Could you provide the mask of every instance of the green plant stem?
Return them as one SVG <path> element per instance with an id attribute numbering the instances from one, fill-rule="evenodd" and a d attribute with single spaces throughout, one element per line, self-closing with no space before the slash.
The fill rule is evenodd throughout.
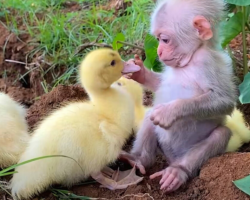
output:
<path id="1" fill-rule="evenodd" d="M 245 76 L 248 72 L 248 67 L 247 56 L 246 41 L 246 33 L 245 29 L 246 21 L 245 23 L 246 7 L 244 6 L 242 6 L 243 17 L 242 22 L 242 33 L 243 49 L 243 62 L 244 74 Z"/>
<path id="2" fill-rule="evenodd" d="M 248 30 L 250 31 L 250 27 L 247 21 L 245 24 Z"/>
<path id="3" fill-rule="evenodd" d="M 129 46 L 139 49 L 143 51 L 144 51 L 144 49 L 135 45 L 125 42 L 119 41 L 116 42 L 122 44 Z"/>

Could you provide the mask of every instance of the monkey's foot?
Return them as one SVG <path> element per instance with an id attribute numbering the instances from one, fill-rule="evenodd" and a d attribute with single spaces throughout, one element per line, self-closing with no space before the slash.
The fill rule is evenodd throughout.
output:
<path id="1" fill-rule="evenodd" d="M 159 188 L 165 193 L 173 192 L 174 191 L 178 189 L 181 185 L 185 183 L 188 177 L 186 170 L 185 168 L 185 170 L 178 166 L 170 166 L 165 169 L 159 172 L 157 172 L 151 175 L 149 179 L 153 179 L 157 177 L 162 176 L 162 177 L 159 183 L 160 183 L 161 187 Z"/>
<path id="2" fill-rule="evenodd" d="M 115 171 L 110 168 L 106 167 L 103 171 L 95 174 L 90 175 L 95 179 L 95 180 L 101 184 L 101 187 L 103 187 L 107 188 L 111 190 L 122 189 L 126 189 L 128 186 L 137 184 L 143 180 L 143 177 L 140 177 L 135 174 L 136 169 L 134 166 L 132 170 L 128 170 L 120 172 L 119 169 L 116 171 Z"/>
<path id="3" fill-rule="evenodd" d="M 140 160 L 136 159 L 136 157 L 131 154 L 128 153 L 124 151 L 121 151 L 120 156 L 119 154 L 119 159 L 122 160 L 123 160 L 127 161 L 130 165 L 134 167 L 134 166 L 139 169 L 142 174 L 145 174 L 146 172 L 144 166 L 142 165 Z"/>

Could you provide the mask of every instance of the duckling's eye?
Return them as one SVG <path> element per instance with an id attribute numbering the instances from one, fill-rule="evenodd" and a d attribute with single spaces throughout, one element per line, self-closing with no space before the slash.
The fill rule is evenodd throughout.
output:
<path id="1" fill-rule="evenodd" d="M 116 62 L 115 64 L 115 60 L 112 60 L 111 64 L 109 65 L 114 66 L 115 66 Z"/>
<path id="2" fill-rule="evenodd" d="M 120 82 L 116 83 L 120 86 L 121 86 L 121 83 Z"/>

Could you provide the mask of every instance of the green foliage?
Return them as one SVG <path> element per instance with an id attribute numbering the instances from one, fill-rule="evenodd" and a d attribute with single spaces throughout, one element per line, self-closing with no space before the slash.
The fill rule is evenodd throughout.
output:
<path id="1" fill-rule="evenodd" d="M 221 44 L 224 49 L 231 41 L 233 39 L 240 33 L 241 33 L 242 29 L 242 23 L 243 14 L 242 12 L 238 12 L 229 19 L 229 21 L 226 21 L 222 22 L 221 26 L 222 34 L 222 42 Z"/>
<path id="2" fill-rule="evenodd" d="M 118 33 L 114 39 L 113 42 L 112 47 L 113 45 L 113 49 L 118 50 L 122 47 L 123 47 L 123 44 L 117 42 L 120 42 L 118 41 L 124 42 L 125 41 L 125 37 L 123 33 Z"/>
<path id="3" fill-rule="evenodd" d="M 26 27 L 26 32 L 30 34 L 33 40 L 28 43 L 36 48 L 27 54 L 27 62 L 33 58 L 41 55 L 46 64 L 47 71 L 42 71 L 43 66 L 40 67 L 43 77 L 49 72 L 52 73 L 53 81 L 51 86 L 45 82 L 41 83 L 47 92 L 59 84 L 68 84 L 79 81 L 76 75 L 77 68 L 80 61 L 86 53 L 104 44 L 111 45 L 115 49 L 122 51 L 127 49 L 129 45 L 117 43 L 119 41 L 134 44 L 145 39 L 146 32 L 149 27 L 149 14 L 153 6 L 153 0 L 141 0 L 133 1 L 132 5 L 127 7 L 118 17 L 114 17 L 115 9 L 111 10 L 103 10 L 98 7 L 99 4 L 106 4 L 107 0 L 75 0 L 83 7 L 79 11 L 69 12 L 62 12 L 63 4 L 68 0 L 42 0 L 38 1 L 30 0 L 7 0 L 9 1 L 0 0 L 0 5 L 1 11 L 8 9 L 14 10 L 22 16 L 23 23 Z M 5 18 L 6 24 L 9 29 L 17 35 L 21 33 L 19 26 L 14 15 L 5 12 L 2 14 Z M 126 55 L 122 54 L 124 60 L 131 57 L 131 55 Z M 61 75 L 59 72 L 62 66 L 65 73 Z"/>
<path id="4" fill-rule="evenodd" d="M 162 70 L 162 66 L 158 59 L 157 51 L 158 43 L 157 39 L 152 36 L 153 35 L 147 34 L 144 42 L 144 46 L 145 50 L 146 58 L 144 62 L 144 65 L 148 68 L 154 71 L 159 72 Z"/>
<path id="5" fill-rule="evenodd" d="M 245 79 L 244 77 L 244 82 L 240 84 L 239 88 L 241 93 L 239 99 L 242 104 L 249 103 L 250 103 L 250 82 L 248 65 L 247 58 L 246 36 L 246 26 L 249 30 L 250 28 L 249 24 L 250 6 L 250 0 L 226 0 L 230 5 L 229 4 L 228 10 L 232 12 L 232 13 L 229 14 L 229 20 L 225 21 L 221 24 L 222 30 L 222 41 L 221 46 L 224 48 L 230 43 L 232 39 L 236 37 L 238 34 L 242 33 L 243 49 L 243 64 Z M 234 13 L 233 10 L 233 9 L 237 10 Z"/>
<path id="6" fill-rule="evenodd" d="M 238 6 L 245 6 L 250 5 L 250 0 L 227 0 L 225 1 L 231 4 L 234 4 Z"/>
<path id="7" fill-rule="evenodd" d="M 250 196 L 250 175 L 247 176 L 243 178 L 235 181 L 233 181 L 233 182 L 237 188 L 238 188 L 242 191 Z"/>
<path id="8" fill-rule="evenodd" d="M 250 103 L 250 72 L 248 72 L 248 74 L 244 77 L 244 81 L 239 85 L 240 95 L 239 99 L 242 104 L 245 104 Z"/>

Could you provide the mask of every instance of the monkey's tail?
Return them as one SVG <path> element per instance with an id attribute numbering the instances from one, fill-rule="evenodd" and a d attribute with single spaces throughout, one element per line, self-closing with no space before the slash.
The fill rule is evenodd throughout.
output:
<path id="1" fill-rule="evenodd" d="M 235 108 L 231 116 L 227 116 L 226 126 L 232 131 L 232 136 L 230 139 L 229 144 L 228 142 L 227 152 L 231 152 L 236 151 L 245 143 L 248 143 L 250 140 L 250 130 L 246 125 L 243 115 L 239 110 Z"/>

